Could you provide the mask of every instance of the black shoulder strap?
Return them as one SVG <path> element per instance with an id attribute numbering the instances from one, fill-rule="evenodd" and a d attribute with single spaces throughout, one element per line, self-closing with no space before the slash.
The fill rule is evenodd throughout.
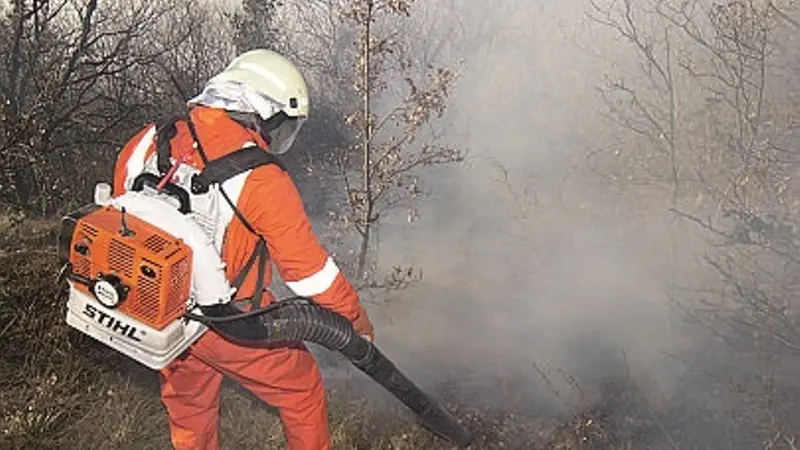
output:
<path id="1" fill-rule="evenodd" d="M 177 135 L 177 121 L 187 118 L 183 115 L 176 115 L 156 121 L 156 148 L 157 166 L 161 175 L 165 175 L 171 167 L 170 156 L 170 140 Z"/>
<path id="2" fill-rule="evenodd" d="M 235 176 L 262 165 L 272 164 L 276 165 L 285 171 L 286 169 L 282 162 L 274 155 L 256 146 L 250 146 L 238 150 L 215 160 L 208 161 L 203 171 L 199 174 L 193 177 L 191 183 L 191 189 L 193 194 L 199 194 L 206 193 L 211 185 L 216 183 L 220 184 L 225 181 Z"/>
<path id="3" fill-rule="evenodd" d="M 211 184 L 218 183 L 220 192 L 237 217 L 248 230 L 258 238 L 256 247 L 247 262 L 233 282 L 233 286 L 238 289 L 252 269 L 258 259 L 256 287 L 254 294 L 249 303 L 252 309 L 259 308 L 264 289 L 263 282 L 266 266 L 269 261 L 269 253 L 266 241 L 249 222 L 239 210 L 221 186 L 224 181 L 238 174 L 265 164 L 275 164 L 285 171 L 285 167 L 277 157 L 256 146 L 246 147 L 235 152 L 214 160 L 209 160 L 200 141 L 194 124 L 189 115 L 184 118 L 196 145 L 196 149 L 205 165 L 204 170 L 193 177 L 191 190 L 196 194 L 206 192 Z"/>

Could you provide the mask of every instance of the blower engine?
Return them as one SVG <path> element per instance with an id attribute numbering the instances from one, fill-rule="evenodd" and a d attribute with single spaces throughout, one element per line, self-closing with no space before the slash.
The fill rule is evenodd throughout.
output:
<path id="1" fill-rule="evenodd" d="M 186 203 L 147 188 L 110 198 L 110 186 L 101 183 L 96 190 L 95 201 L 65 216 L 62 220 L 59 242 L 59 256 L 64 266 L 58 278 L 70 284 L 66 320 L 69 325 L 152 369 L 158 370 L 166 366 L 211 328 L 225 337 L 246 345 L 259 345 L 296 341 L 310 341 L 342 354 L 354 365 L 390 392 L 417 415 L 423 425 L 433 433 L 462 447 L 469 446 L 471 435 L 442 407 L 415 385 L 373 344 L 359 336 L 343 316 L 317 305 L 310 299 L 295 297 L 277 302 L 265 308 L 242 313 L 231 305 L 230 299 L 234 291 L 227 282 L 222 261 L 211 239 L 192 217 Z"/>
<path id="2" fill-rule="evenodd" d="M 162 369 L 205 332 L 207 327 L 199 322 L 182 319 L 189 305 L 192 268 L 192 250 L 186 243 L 135 217 L 113 206 L 88 205 L 63 218 L 59 243 L 60 258 L 67 262 L 62 274 L 70 285 L 66 319 L 68 324 L 153 369 Z"/>

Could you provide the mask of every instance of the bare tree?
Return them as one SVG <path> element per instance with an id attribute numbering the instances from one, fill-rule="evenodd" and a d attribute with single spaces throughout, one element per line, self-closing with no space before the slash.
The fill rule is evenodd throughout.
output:
<path id="1" fill-rule="evenodd" d="M 439 144 L 435 134 L 422 142 L 417 142 L 424 133 L 423 128 L 433 119 L 443 115 L 450 90 L 457 76 L 448 68 L 431 68 L 424 85 L 414 79 L 409 55 L 404 52 L 401 36 L 394 32 L 391 24 L 410 15 L 412 4 L 408 1 L 353 0 L 343 15 L 358 30 L 357 51 L 354 63 L 353 84 L 362 104 L 359 109 L 347 117 L 346 122 L 357 130 L 359 158 L 352 158 L 351 153 L 344 153 L 341 166 L 350 208 L 349 221 L 361 237 L 357 266 L 359 275 L 365 276 L 373 231 L 383 215 L 398 207 L 405 207 L 409 212 L 409 220 L 413 220 L 416 214 L 412 200 L 421 194 L 418 182 L 418 169 L 427 166 L 457 162 L 463 160 L 463 151 Z M 406 95 L 397 102 L 382 95 L 399 79 L 404 80 L 408 90 Z M 358 160 L 361 169 L 356 171 L 360 182 L 354 184 L 351 160 Z"/>
<path id="2" fill-rule="evenodd" d="M 463 151 L 440 144 L 434 121 L 444 113 L 446 101 L 457 74 L 451 69 L 434 66 L 434 59 L 442 53 L 443 45 L 430 45 L 431 52 L 421 56 L 416 54 L 420 39 L 407 37 L 429 29 L 430 24 L 414 20 L 412 1 L 376 0 L 311 0 L 303 2 L 288 2 L 279 9 L 280 25 L 287 33 L 288 53 L 306 69 L 317 106 L 325 115 L 325 131 L 315 128 L 316 169 L 330 176 L 329 168 L 336 166 L 347 198 L 342 207 L 348 211 L 343 217 L 338 213 L 342 208 L 334 208 L 334 221 L 344 219 L 345 231 L 336 237 L 344 240 L 352 229 L 360 241 L 355 270 L 360 278 L 367 280 L 370 250 L 376 241 L 375 231 L 380 220 L 393 210 L 406 208 L 412 221 L 416 217 L 413 200 L 422 193 L 418 180 L 421 170 L 427 166 L 457 162 L 463 160 Z M 432 35 L 425 38 L 428 43 L 447 38 Z M 406 273 L 406 269 L 396 267 L 394 273 Z M 309 125 L 322 123 L 317 118 Z M 327 192 L 319 192 L 319 197 L 325 197 Z"/>
<path id="3" fill-rule="evenodd" d="M 769 65 L 774 42 L 770 36 L 778 8 L 775 1 L 753 1 L 722 3 L 695 0 L 687 2 L 619 0 L 603 5 L 592 2 L 592 19 L 613 30 L 630 45 L 637 58 L 635 63 L 640 70 L 624 76 L 609 77 L 599 90 L 607 106 L 606 114 L 639 139 L 636 147 L 613 146 L 616 159 L 626 161 L 624 174 L 618 174 L 618 179 L 671 187 L 673 206 L 677 206 L 681 187 L 692 190 L 683 199 L 697 199 L 697 190 L 703 190 L 703 198 L 718 203 L 724 199 L 739 202 L 751 195 L 771 195 L 776 181 L 763 169 L 776 161 L 779 150 L 775 147 L 788 125 L 780 116 L 777 102 L 765 107 L 766 97 L 777 93 L 768 91 Z"/>
<path id="4" fill-rule="evenodd" d="M 210 78 L 223 69 L 238 52 L 237 44 L 242 18 L 221 7 L 211 4 L 206 5 L 192 0 L 170 10 L 167 18 L 150 39 L 176 43 L 173 47 L 162 53 L 151 70 L 152 76 L 150 82 L 165 94 L 159 100 L 166 110 L 160 115 L 167 115 L 185 109 L 185 101 L 199 93 Z"/>
<path id="5" fill-rule="evenodd" d="M 599 91 L 607 106 L 606 111 L 634 145 L 611 145 L 608 166 L 622 168 L 612 178 L 634 186 L 649 185 L 670 192 L 673 213 L 706 231 L 711 247 L 704 261 L 717 280 L 706 277 L 699 281 L 703 287 L 675 293 L 683 310 L 745 356 L 761 364 L 759 392 L 767 392 L 776 402 L 758 404 L 773 425 L 793 423 L 779 405 L 781 397 L 788 398 L 787 384 L 776 384 L 784 357 L 796 357 L 800 348 L 800 305 L 796 300 L 799 257 L 797 227 L 800 211 L 792 197 L 798 161 L 790 143 L 796 139 L 796 125 L 800 108 L 787 94 L 800 80 L 791 74 L 799 60 L 787 44 L 800 35 L 796 22 L 797 7 L 790 1 L 752 0 L 720 1 L 623 0 L 592 4 L 591 19 L 613 31 L 631 49 L 635 60 L 626 76 L 609 77 Z"/>
<path id="6" fill-rule="evenodd" d="M 160 56 L 179 43 L 164 38 L 152 39 L 151 30 L 156 29 L 170 7 L 160 2 L 107 2 L 67 0 L 58 1 L 16 0 L 5 18 L 12 31 L 2 42 L 0 52 L 7 62 L 0 71 L 0 98 L 2 105 L 0 116 L 0 151 L 3 155 L 1 171 L 0 194 L 5 205 L 44 215 L 65 207 L 81 194 L 87 195 L 92 184 L 109 173 L 111 156 L 123 133 L 141 125 L 136 118 L 143 110 L 144 91 L 151 91 L 154 87 L 136 84 Z"/>
<path id="7" fill-rule="evenodd" d="M 285 36 L 275 26 L 278 9 L 284 3 L 277 0 L 243 0 L 241 10 L 231 14 L 234 31 L 234 41 L 238 54 L 256 48 L 268 48 L 281 52 L 286 46 Z"/>

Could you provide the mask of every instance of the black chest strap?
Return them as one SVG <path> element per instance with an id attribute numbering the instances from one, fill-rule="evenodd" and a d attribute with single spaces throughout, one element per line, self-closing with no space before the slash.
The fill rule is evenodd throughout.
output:
<path id="1" fill-rule="evenodd" d="M 256 146 L 251 146 L 240 149 L 225 156 L 214 160 L 208 161 L 203 171 L 192 178 L 191 183 L 191 187 L 192 193 L 196 195 L 206 193 L 212 184 L 219 184 L 235 176 L 262 165 L 275 164 L 285 171 L 285 167 L 277 157 Z"/>
<path id="2" fill-rule="evenodd" d="M 165 118 L 156 122 L 156 148 L 157 166 L 160 173 L 163 177 L 171 169 L 170 155 L 170 140 L 177 135 L 177 128 L 176 123 L 180 120 L 186 120 L 188 116 L 182 115 L 178 115 Z"/>

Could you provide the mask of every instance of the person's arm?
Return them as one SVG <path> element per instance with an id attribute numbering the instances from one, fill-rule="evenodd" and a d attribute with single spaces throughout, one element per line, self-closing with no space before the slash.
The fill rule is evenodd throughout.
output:
<path id="1" fill-rule="evenodd" d="M 339 269 L 333 259 L 320 243 L 312 228 L 299 193 L 291 178 L 275 165 L 256 168 L 248 178 L 247 184 L 238 203 L 243 209 L 242 213 L 250 220 L 253 227 L 266 239 L 271 257 L 286 285 L 297 295 L 311 298 L 317 303 L 340 314 L 352 322 L 358 333 L 374 340 L 374 331 L 355 288 Z"/>

